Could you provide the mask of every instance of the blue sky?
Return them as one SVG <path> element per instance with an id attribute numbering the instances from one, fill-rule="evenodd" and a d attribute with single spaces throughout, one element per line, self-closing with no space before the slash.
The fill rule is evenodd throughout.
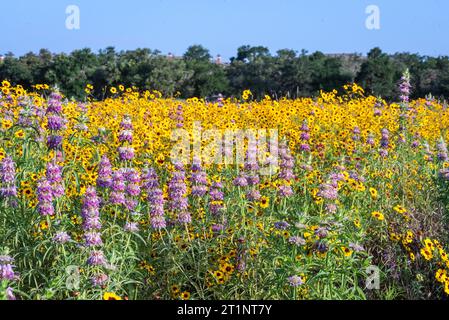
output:
<path id="1" fill-rule="evenodd" d="M 377 45 L 389 53 L 408 51 L 429 55 L 449 55 L 449 18 L 449 1 L 445 0 L 246 0 L 129 0 L 125 1 L 109 0 L 16 0 L 1 2 L 0 36 L 0 54 L 10 51 L 17 55 L 46 48 L 54 52 L 69 52 L 75 49 L 89 47 L 96 50 L 114 45 L 118 50 L 145 47 L 182 55 L 190 44 L 201 44 L 209 48 L 213 55 L 220 54 L 226 59 L 234 56 L 238 47 L 244 44 L 268 46 L 273 54 L 279 49 L 285 48 L 332 53 L 352 52 L 365 53 Z M 81 30 L 68 30 L 65 26 L 66 15 L 65 10 L 68 5 L 77 5 L 80 9 Z M 380 8 L 381 30 L 369 30 L 365 27 L 366 7 L 373 4 Z"/>

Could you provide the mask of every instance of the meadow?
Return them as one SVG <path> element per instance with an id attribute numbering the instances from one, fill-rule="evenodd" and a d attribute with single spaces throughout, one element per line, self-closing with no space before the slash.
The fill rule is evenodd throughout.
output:
<path id="1" fill-rule="evenodd" d="M 269 97 L 256 101 L 248 89 L 239 98 L 225 98 L 212 102 L 197 98 L 182 100 L 164 97 L 159 91 L 146 91 L 120 86 L 109 88 L 109 97 L 100 102 L 89 98 L 81 102 L 68 99 L 48 85 L 36 85 L 31 92 L 3 80 L 0 89 L 0 299 L 46 299 L 141 300 L 180 299 L 184 300 L 257 299 L 293 300 L 338 299 L 346 300 L 385 299 L 446 299 L 449 292 L 448 257 L 449 161 L 446 143 L 449 138 L 449 111 L 445 102 L 429 97 L 411 101 L 409 80 L 406 75 L 401 82 L 402 101 L 395 104 L 367 94 L 355 83 L 344 87 L 345 93 L 323 92 L 316 98 L 280 99 Z M 186 163 L 171 161 L 173 148 L 178 143 L 171 138 L 180 129 L 193 142 L 195 126 L 198 122 L 203 130 L 225 131 L 251 129 L 258 130 L 256 147 L 245 139 L 241 147 L 246 161 L 237 164 L 207 160 L 207 144 L 199 144 L 200 155 L 193 156 L 185 149 Z M 276 130 L 278 146 L 263 140 L 259 130 Z M 250 156 L 253 148 L 264 151 L 257 160 Z M 88 84 L 86 95 L 96 90 Z M 260 170 L 271 164 L 270 172 Z"/>

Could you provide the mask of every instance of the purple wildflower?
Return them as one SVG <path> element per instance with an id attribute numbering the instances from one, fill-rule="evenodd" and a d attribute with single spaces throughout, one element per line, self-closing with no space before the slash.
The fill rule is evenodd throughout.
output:
<path id="1" fill-rule="evenodd" d="M 298 276 L 292 276 L 288 278 L 288 282 L 290 286 L 294 287 L 298 287 L 304 284 L 302 277 Z"/>
<path id="2" fill-rule="evenodd" d="M 121 147 L 118 149 L 119 155 L 119 157 L 121 161 L 128 161 L 133 159 L 135 155 L 135 151 L 134 148 L 130 147 Z"/>
<path id="3" fill-rule="evenodd" d="M 54 113 L 58 114 L 62 112 L 62 102 L 61 104 L 62 97 L 59 93 L 53 92 L 50 96 L 48 102 L 47 113 Z"/>
<path id="4" fill-rule="evenodd" d="M 125 115 L 121 123 L 120 124 L 120 128 L 124 130 L 133 130 L 133 126 L 131 117 L 127 115 Z"/>
<path id="5" fill-rule="evenodd" d="M 382 136 L 381 141 L 380 143 L 382 148 L 387 149 L 389 148 L 390 141 L 389 140 L 389 131 L 387 129 L 383 129 L 382 132 Z"/>
<path id="6" fill-rule="evenodd" d="M 116 205 L 120 205 L 125 204 L 125 193 L 126 187 L 124 174 L 123 174 L 122 170 L 116 170 L 112 175 L 112 180 L 111 187 L 112 191 L 110 195 L 110 199 L 111 204 Z"/>
<path id="7" fill-rule="evenodd" d="M 126 169 L 128 170 L 124 171 L 124 175 L 126 180 L 126 185 L 125 190 L 128 197 L 125 202 L 125 205 L 127 209 L 131 211 L 135 209 L 137 207 L 138 203 L 137 199 L 135 198 L 140 195 L 141 189 L 140 185 L 141 179 L 140 175 L 137 170 L 133 169 Z"/>
<path id="8" fill-rule="evenodd" d="M 310 130 L 309 126 L 308 125 L 307 120 L 305 120 L 302 125 L 300 129 L 303 132 L 309 132 Z"/>
<path id="9" fill-rule="evenodd" d="M 244 173 L 241 173 L 238 177 L 234 179 L 233 184 L 236 186 L 240 187 L 244 187 L 248 186 L 248 182 L 247 177 Z"/>
<path id="10" fill-rule="evenodd" d="M 15 301 L 16 299 L 15 295 L 14 294 L 13 289 L 10 287 L 9 286 L 6 290 L 6 299 L 9 301 Z"/>
<path id="11" fill-rule="evenodd" d="M 105 266 L 107 263 L 106 259 L 103 252 L 101 251 L 92 251 L 89 258 L 88 259 L 88 264 L 92 266 Z"/>
<path id="12" fill-rule="evenodd" d="M 91 282 L 93 286 L 98 287 L 102 287 L 106 284 L 109 279 L 108 275 L 104 274 L 105 273 L 101 273 L 97 275 L 96 275 L 91 278 Z"/>
<path id="13" fill-rule="evenodd" d="M 309 132 L 302 132 L 300 136 L 300 139 L 304 141 L 308 141 L 310 140 L 310 136 Z"/>
<path id="14" fill-rule="evenodd" d="M 166 227 L 166 222 L 164 210 L 164 203 L 165 203 L 162 190 L 160 189 L 160 185 L 158 180 L 158 176 L 156 172 L 153 168 L 144 170 L 143 178 L 143 186 L 146 190 L 148 195 L 148 200 L 150 211 L 150 221 L 152 228 L 158 230 L 162 229 Z"/>
<path id="15" fill-rule="evenodd" d="M 15 280 L 16 276 L 13 269 L 15 267 L 11 264 L 13 263 L 13 259 L 9 256 L 5 255 L 0 255 L 0 282 L 3 280 L 11 280 L 9 281 Z"/>
<path id="16" fill-rule="evenodd" d="M 58 115 L 52 115 L 47 117 L 48 124 L 48 128 L 53 131 L 58 131 L 64 129 L 65 123 L 64 119 Z"/>
<path id="17" fill-rule="evenodd" d="M 70 241 L 71 239 L 67 232 L 63 231 L 62 232 L 58 232 L 53 238 L 53 240 L 55 243 L 64 244 Z"/>
<path id="18" fill-rule="evenodd" d="M 279 195 L 282 197 L 291 197 L 294 193 L 294 192 L 291 186 L 289 185 L 281 185 L 279 188 Z"/>
<path id="19" fill-rule="evenodd" d="M 283 183 L 279 188 L 278 192 L 281 197 L 289 197 L 293 195 L 293 190 L 289 183 L 290 182 L 296 179 L 293 169 L 295 166 L 295 162 L 293 156 L 292 156 L 288 147 L 284 142 L 280 148 L 280 155 L 281 159 L 280 168 L 279 178 Z"/>
<path id="20" fill-rule="evenodd" d="M 352 249 L 356 252 L 361 252 L 365 251 L 365 248 L 362 246 L 358 244 L 354 243 L 350 243 L 349 246 Z"/>
<path id="21" fill-rule="evenodd" d="M 336 187 L 331 184 L 323 184 L 320 186 L 320 190 L 317 195 L 327 200 L 337 200 L 338 196 L 338 191 Z"/>
<path id="22" fill-rule="evenodd" d="M 306 152 L 310 152 L 311 150 L 311 148 L 309 144 L 305 143 L 304 143 L 300 145 L 300 150 Z"/>
<path id="23" fill-rule="evenodd" d="M 38 183 L 37 188 L 38 208 L 38 212 L 43 216 L 52 216 L 55 214 L 53 204 L 53 190 L 51 185 L 47 179 L 41 179 Z"/>
<path id="24" fill-rule="evenodd" d="M 122 130 L 119 134 L 118 138 L 120 142 L 127 142 L 132 143 L 133 141 L 133 131 L 131 130 Z"/>
<path id="25" fill-rule="evenodd" d="M 302 246 L 306 244 L 306 240 L 298 236 L 294 236 L 290 237 L 288 241 L 290 242 L 288 243 L 298 246 Z"/>
<path id="26" fill-rule="evenodd" d="M 99 246 L 103 245 L 101 234 L 97 231 L 101 229 L 100 214 L 99 212 L 100 200 L 97 195 L 95 188 L 89 187 L 84 194 L 81 214 L 83 219 L 83 228 L 85 232 L 84 236 L 85 244 L 86 246 L 91 247 Z"/>
<path id="27" fill-rule="evenodd" d="M 382 110 L 381 110 L 377 108 L 375 108 L 374 111 L 374 116 L 378 117 L 382 115 Z"/>
<path id="28" fill-rule="evenodd" d="M 64 195 L 65 191 L 63 184 L 62 174 L 61 167 L 54 163 L 51 162 L 47 164 L 46 175 L 46 177 L 47 181 L 51 184 L 53 197 L 55 199 L 57 199 Z"/>
<path id="29" fill-rule="evenodd" d="M 223 206 L 224 195 L 223 190 L 222 192 L 223 187 L 222 183 L 218 182 L 214 182 L 211 188 L 211 190 L 209 194 L 210 196 L 210 201 L 211 199 L 209 206 L 210 211 L 213 216 L 218 216 L 221 212 L 224 207 Z"/>
<path id="30" fill-rule="evenodd" d="M 369 136 L 368 137 L 366 141 L 366 144 L 370 146 L 374 146 L 375 145 L 375 141 L 373 136 L 371 135 Z"/>
<path id="31" fill-rule="evenodd" d="M 188 200 L 186 195 L 187 191 L 187 187 L 185 183 L 185 174 L 184 167 L 180 162 L 174 165 L 176 171 L 172 173 L 172 177 L 168 185 L 170 202 L 169 203 L 169 208 L 174 211 L 178 213 L 178 222 L 182 224 L 191 223 L 191 217 L 188 211 Z"/>
<path id="32" fill-rule="evenodd" d="M 414 140 L 411 145 L 412 148 L 415 149 L 419 147 L 420 146 L 420 142 L 418 140 Z"/>
<path id="33" fill-rule="evenodd" d="M 388 150 L 384 149 L 380 149 L 379 152 L 380 157 L 385 158 L 387 157 L 389 153 L 388 154 Z"/>
<path id="34" fill-rule="evenodd" d="M 440 141 L 437 145 L 438 156 L 437 154 L 437 156 L 440 161 L 444 162 L 448 160 L 449 159 L 448 155 L 448 151 L 447 146 L 443 138 L 442 137 Z"/>
<path id="35" fill-rule="evenodd" d="M 64 129 L 65 125 L 65 121 L 62 117 L 62 105 L 61 101 L 62 97 L 59 93 L 52 93 L 49 99 L 47 109 L 46 111 L 48 123 L 48 127 L 51 131 L 51 135 L 47 139 L 47 147 L 52 150 L 61 150 L 63 138 L 59 132 Z"/>
<path id="36" fill-rule="evenodd" d="M 206 172 L 204 172 L 200 164 L 199 160 L 195 159 L 193 164 L 192 167 L 192 174 L 190 178 L 190 182 L 193 184 L 192 189 L 192 196 L 197 197 L 203 197 L 207 192 L 207 176 Z"/>
<path id="37" fill-rule="evenodd" d="M 315 235 L 321 239 L 322 239 L 328 236 L 328 229 L 324 227 L 321 227 L 315 230 Z"/>
<path id="38" fill-rule="evenodd" d="M 87 247 L 91 247 L 102 246 L 103 244 L 103 242 L 101 238 L 101 234 L 98 232 L 93 231 L 89 232 L 86 232 L 84 235 L 85 244 Z"/>
<path id="39" fill-rule="evenodd" d="M 99 169 L 97 181 L 97 186 L 101 188 L 108 188 L 111 186 L 112 182 L 112 166 L 107 156 L 105 155 L 104 155 L 101 160 L 99 164 Z"/>
<path id="40" fill-rule="evenodd" d="M 261 195 L 259 190 L 254 189 L 250 191 L 249 191 L 246 196 L 249 201 L 257 201 L 261 199 Z"/>
<path id="41" fill-rule="evenodd" d="M 61 149 L 62 145 L 63 137 L 58 135 L 54 135 L 56 136 L 49 136 L 47 139 L 47 145 L 49 149 L 53 150 L 57 150 Z"/>
<path id="42" fill-rule="evenodd" d="M 0 167 L 1 165 L 0 172 L 0 181 L 1 185 L 0 192 L 0 196 L 5 198 L 12 197 L 17 197 L 17 188 L 15 184 L 15 180 L 16 166 L 14 162 L 11 157 L 5 157 L 1 162 Z"/>
<path id="43" fill-rule="evenodd" d="M 281 222 L 276 222 L 274 225 L 276 229 L 281 230 L 287 230 L 290 226 L 290 224 L 289 223 L 284 221 L 279 221 Z"/>
<path id="44" fill-rule="evenodd" d="M 222 233 L 225 229 L 225 226 L 222 224 L 213 224 L 212 227 L 212 232 L 216 234 Z"/>

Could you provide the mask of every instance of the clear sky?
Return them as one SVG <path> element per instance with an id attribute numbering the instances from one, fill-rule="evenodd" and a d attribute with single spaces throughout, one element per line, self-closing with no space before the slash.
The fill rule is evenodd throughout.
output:
<path id="1" fill-rule="evenodd" d="M 428 55 L 449 55 L 449 1 L 445 0 L 128 0 L 124 1 L 110 0 L 0 0 L 0 55 L 10 51 L 19 56 L 29 51 L 37 52 L 41 48 L 46 48 L 54 52 L 69 52 L 75 49 L 89 47 L 96 50 L 114 45 L 118 50 L 145 47 L 182 55 L 190 44 L 201 44 L 208 48 L 213 55 L 220 54 L 226 59 L 234 56 L 238 47 L 243 44 L 268 46 L 272 53 L 284 48 L 313 51 L 319 50 L 328 53 L 367 53 L 371 48 L 378 46 L 390 53 L 407 51 Z M 364 26 L 368 16 L 365 12 L 367 5 L 377 5 L 380 10 L 380 30 L 369 30 Z M 80 30 L 70 30 L 66 28 L 66 8 L 70 5 L 77 5 L 80 10 Z"/>

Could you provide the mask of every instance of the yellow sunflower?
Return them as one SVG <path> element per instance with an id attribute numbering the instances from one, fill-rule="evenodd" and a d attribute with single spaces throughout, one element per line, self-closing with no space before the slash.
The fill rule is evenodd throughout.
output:
<path id="1" fill-rule="evenodd" d="M 103 300 L 122 300 L 122 298 L 114 293 L 110 292 L 105 292 L 103 296 Z"/>
<path id="2" fill-rule="evenodd" d="M 270 201 L 268 197 L 264 196 L 262 197 L 261 198 L 259 204 L 261 208 L 265 209 L 269 207 L 270 203 Z"/>

